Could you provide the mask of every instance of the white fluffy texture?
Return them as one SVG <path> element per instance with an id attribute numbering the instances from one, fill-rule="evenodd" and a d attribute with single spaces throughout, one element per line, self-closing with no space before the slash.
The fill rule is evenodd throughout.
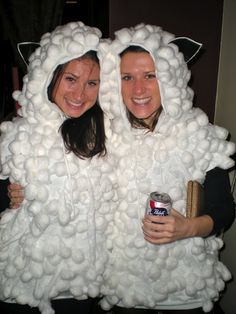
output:
<path id="1" fill-rule="evenodd" d="M 6 122 L 1 125 L 1 141 L 0 145 L 1 153 L 2 178 L 10 177 L 11 182 L 19 182 L 25 189 L 25 199 L 19 210 L 7 210 L 0 221 L 0 299 L 9 302 L 15 302 L 32 306 L 38 306 L 42 314 L 54 314 L 50 304 L 50 299 L 61 297 L 84 299 L 88 297 L 95 297 L 99 295 L 104 269 L 107 262 L 106 241 L 110 232 L 108 226 L 111 219 L 111 210 L 109 202 L 113 197 L 112 159 L 100 158 L 95 157 L 90 160 L 82 160 L 71 154 L 65 153 L 62 138 L 58 130 L 64 119 L 57 106 L 49 102 L 47 95 L 47 87 L 51 79 L 53 70 L 60 64 L 71 59 L 82 55 L 89 50 L 97 50 L 100 34 L 99 29 L 87 27 L 83 23 L 78 22 L 59 27 L 50 34 L 46 34 L 41 38 L 40 46 L 30 58 L 29 72 L 24 79 L 23 91 L 14 92 L 14 97 L 22 106 L 21 113 L 23 117 L 13 122 Z"/>
<path id="2" fill-rule="evenodd" d="M 211 310 L 214 301 L 218 299 L 219 293 L 224 287 L 224 282 L 230 279 L 231 275 L 227 269 L 218 259 L 218 253 L 223 244 L 221 239 L 211 237 L 206 239 L 196 238 L 191 238 L 165 245 L 153 245 L 144 240 L 141 225 L 141 220 L 145 211 L 145 204 L 150 191 L 168 192 L 173 200 L 173 207 L 182 214 L 186 214 L 186 191 L 187 181 L 191 179 L 203 182 L 207 171 L 217 166 L 226 169 L 233 165 L 233 160 L 229 157 L 235 150 L 235 145 L 226 141 L 227 131 L 222 128 L 209 124 L 206 114 L 198 108 L 192 108 L 193 91 L 187 86 L 190 77 L 190 73 L 181 54 L 175 45 L 167 43 L 174 37 L 155 26 L 141 24 L 133 28 L 120 30 L 111 45 L 107 42 L 102 43 L 100 51 L 103 57 L 104 66 L 102 68 L 100 95 L 101 104 L 104 110 L 112 119 L 109 132 L 111 145 L 116 153 L 119 161 L 117 167 L 119 204 L 114 216 L 114 226 L 112 242 L 113 250 L 105 274 L 106 283 L 103 290 L 105 296 L 101 303 L 106 310 L 116 304 L 126 307 L 141 307 L 163 309 L 177 309 L 201 307 L 207 312 Z M 162 104 L 164 109 L 159 119 L 156 129 L 151 134 L 141 130 L 131 128 L 126 116 L 125 109 L 120 92 L 119 53 L 130 45 L 140 45 L 148 50 L 154 58 L 158 81 L 161 91 Z"/>

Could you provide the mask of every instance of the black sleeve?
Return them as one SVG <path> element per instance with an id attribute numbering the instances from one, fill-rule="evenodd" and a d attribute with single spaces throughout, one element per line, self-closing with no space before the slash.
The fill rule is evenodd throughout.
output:
<path id="1" fill-rule="evenodd" d="M 10 201 L 8 196 L 7 194 L 8 190 L 7 192 L 7 186 L 10 184 L 9 179 L 5 179 L 7 180 L 0 180 L 0 212 L 4 211 L 5 209 L 9 207 L 9 205 Z"/>
<path id="2" fill-rule="evenodd" d="M 219 168 L 215 168 L 207 172 L 205 180 L 203 185 L 205 193 L 205 208 L 203 214 L 207 214 L 212 218 L 214 222 L 214 226 L 211 235 L 215 234 L 219 234 L 220 232 L 225 231 L 231 226 L 235 218 L 235 205 L 233 196 L 232 196 L 230 184 L 228 172 L 225 170 Z"/>

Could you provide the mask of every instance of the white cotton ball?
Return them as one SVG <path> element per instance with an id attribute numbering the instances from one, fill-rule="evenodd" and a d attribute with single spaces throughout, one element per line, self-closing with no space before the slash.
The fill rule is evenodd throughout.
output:
<path id="1" fill-rule="evenodd" d="M 169 72 L 158 72 L 157 75 L 158 80 L 162 81 L 160 82 L 166 83 L 170 82 L 173 78 L 171 73 Z"/>
<path id="2" fill-rule="evenodd" d="M 199 261 L 205 261 L 206 259 L 206 253 L 202 253 L 198 255 L 197 258 Z"/>
<path id="3" fill-rule="evenodd" d="M 109 303 L 104 297 L 102 300 L 101 298 L 100 304 L 101 308 L 106 311 L 110 310 L 112 307 L 111 303 L 110 305 Z M 116 304 L 115 302 L 114 304 Z"/>
<path id="4" fill-rule="evenodd" d="M 45 156 L 47 154 L 47 150 L 46 149 L 42 144 L 42 143 L 35 145 L 34 150 L 34 152 L 36 155 L 42 157 L 40 156 Z"/>
<path id="5" fill-rule="evenodd" d="M 193 165 L 194 160 L 193 155 L 189 152 L 186 151 L 186 152 L 182 154 L 182 160 L 185 164 L 189 166 L 189 167 Z"/>
<path id="6" fill-rule="evenodd" d="M 81 251 L 77 250 L 72 250 L 72 258 L 75 263 L 80 264 L 85 260 L 85 256 L 84 255 Z"/>
<path id="7" fill-rule="evenodd" d="M 26 260 L 20 255 L 16 256 L 16 257 L 13 263 L 17 270 L 20 270 L 24 268 L 26 263 Z"/>
<path id="8" fill-rule="evenodd" d="M 58 210 L 58 221 L 60 225 L 64 226 L 68 224 L 70 220 L 71 216 L 70 215 L 70 211 L 69 213 L 68 209 L 61 207 L 59 207 Z"/>
<path id="9" fill-rule="evenodd" d="M 16 298 L 16 302 L 19 304 L 24 304 L 22 305 L 27 304 L 28 304 L 30 298 L 28 296 L 22 295 L 18 295 Z"/>
<path id="10" fill-rule="evenodd" d="M 57 147 L 52 147 L 49 152 L 49 155 L 53 157 L 53 159 L 58 160 L 62 160 L 63 158 L 63 152 L 61 148 Z"/>
<path id="11" fill-rule="evenodd" d="M 225 146 L 225 151 L 224 151 L 226 155 L 230 155 L 229 156 L 233 155 L 233 154 L 236 150 L 236 144 L 232 142 L 226 142 L 225 144 L 226 148 Z"/>
<path id="12" fill-rule="evenodd" d="M 22 273 L 20 277 L 23 282 L 29 282 L 32 278 L 32 276 L 30 272 L 28 271 L 24 271 L 26 272 Z"/>
<path id="13" fill-rule="evenodd" d="M 53 239 L 53 243 L 50 243 L 50 242 L 44 245 L 43 249 L 42 247 L 43 253 L 43 255 L 47 257 L 52 257 L 56 255 L 57 247 L 57 242 L 55 238 Z"/>
<path id="14" fill-rule="evenodd" d="M 157 71 L 159 74 L 157 75 L 161 75 L 160 71 L 161 72 L 165 72 L 169 71 L 169 67 L 170 67 L 169 63 L 164 59 L 162 58 L 160 58 L 156 60 L 156 65 Z M 171 74 L 170 72 L 170 76 L 172 77 Z"/>
<path id="15" fill-rule="evenodd" d="M 61 257 L 57 254 L 56 254 L 52 256 L 50 256 L 50 262 L 53 266 L 54 264 L 54 267 L 59 265 L 61 261 Z"/>
<path id="16" fill-rule="evenodd" d="M 57 162 L 54 166 L 54 170 L 56 175 L 60 177 L 65 176 L 66 174 L 66 168 L 64 162 Z"/>
<path id="17" fill-rule="evenodd" d="M 202 170 L 204 171 L 208 169 L 209 165 L 209 161 L 204 159 L 201 159 L 198 163 L 198 167 Z"/>
<path id="18" fill-rule="evenodd" d="M 90 34 L 88 33 L 85 38 L 85 45 L 87 44 L 91 46 L 91 45 L 96 46 L 98 45 L 99 41 L 99 37 L 95 34 Z"/>
<path id="19" fill-rule="evenodd" d="M 35 80 L 32 80 L 28 82 L 27 89 L 29 93 L 33 95 L 38 93 L 38 92 L 40 89 L 40 85 L 39 81 Z"/>
<path id="20" fill-rule="evenodd" d="M 44 169 L 45 170 L 41 169 L 38 174 L 37 179 L 40 183 L 49 183 L 50 181 L 48 170 Z"/>
<path id="21" fill-rule="evenodd" d="M 12 154 L 19 154 L 19 153 L 21 150 L 22 144 L 19 142 L 13 142 L 9 144 L 9 149 Z"/>
<path id="22" fill-rule="evenodd" d="M 94 281 L 95 280 L 97 275 L 96 276 L 96 271 L 94 269 L 90 269 L 85 275 L 86 275 L 86 278 L 90 281 Z"/>
<path id="23" fill-rule="evenodd" d="M 79 43 L 74 41 L 72 42 L 71 42 L 67 48 L 69 53 L 74 54 L 81 54 L 83 50 L 83 46 Z"/>
<path id="24" fill-rule="evenodd" d="M 176 104 L 172 102 L 173 103 L 171 103 L 164 105 L 165 109 L 166 112 L 172 117 L 178 117 L 181 113 L 181 109 Z"/>
<path id="25" fill-rule="evenodd" d="M 205 288 L 206 284 L 205 280 L 199 279 L 195 282 L 195 285 L 198 291 L 199 290 L 203 290 Z"/>
<path id="26" fill-rule="evenodd" d="M 69 224 L 71 225 L 68 225 L 63 228 L 63 233 L 65 236 L 69 238 L 76 234 L 76 226 Z"/>
<path id="27" fill-rule="evenodd" d="M 28 209 L 29 212 L 35 215 L 36 215 L 40 212 L 42 208 L 42 204 L 38 203 L 40 202 L 34 201 L 33 202 L 29 204 Z"/>
<path id="28" fill-rule="evenodd" d="M 219 138 L 224 140 L 225 139 L 227 138 L 228 134 L 227 128 L 226 130 L 225 128 L 215 125 L 214 124 L 214 129 L 216 133 Z"/>
<path id="29" fill-rule="evenodd" d="M 96 226 L 98 230 L 105 230 L 106 225 L 107 227 L 107 222 L 105 218 L 101 216 L 100 216 L 96 218 Z"/>
<path id="30" fill-rule="evenodd" d="M 188 122 L 187 129 L 190 134 L 197 131 L 199 128 L 199 126 L 197 122 L 198 121 L 192 120 Z"/>
<path id="31" fill-rule="evenodd" d="M 48 56 L 51 58 L 55 58 L 60 54 L 60 50 L 59 50 L 58 46 L 52 43 L 51 43 L 48 49 Z"/>
<path id="32" fill-rule="evenodd" d="M 189 111 L 192 106 L 192 102 L 190 100 L 186 99 L 185 98 L 182 102 L 182 109 L 185 111 Z"/>
<path id="33" fill-rule="evenodd" d="M 24 192 L 25 198 L 28 200 L 34 200 L 36 197 L 38 190 L 38 186 L 33 184 L 30 184 L 26 186 Z"/>
<path id="34" fill-rule="evenodd" d="M 1 249 L 0 260 L 0 262 L 3 262 L 7 260 L 9 255 L 9 252 L 5 250 L 5 251 Z M 3 238 L 0 239 L 3 240 Z"/>
<path id="35" fill-rule="evenodd" d="M 83 284 L 81 281 L 81 283 L 79 282 L 78 284 L 78 280 L 76 281 L 77 285 L 70 288 L 70 290 L 72 294 L 72 295 L 76 297 L 76 296 L 81 297 L 82 293 L 83 295 L 83 290 L 82 286 L 83 288 Z"/>
<path id="36" fill-rule="evenodd" d="M 2 291 L 2 295 L 3 295 L 5 299 L 9 298 L 11 294 L 11 289 L 12 291 L 11 286 L 8 285 L 8 280 L 2 288 L 1 286 Z"/>
<path id="37" fill-rule="evenodd" d="M 115 32 L 115 35 L 117 38 L 123 45 L 127 43 L 131 43 L 130 42 L 132 39 L 131 34 L 129 30 L 130 29 L 125 28 Z"/>
<path id="38" fill-rule="evenodd" d="M 204 140 L 199 141 L 198 146 L 199 149 L 205 151 L 207 151 L 208 150 L 210 146 L 210 142 L 206 139 L 202 139 Z"/>
<path id="39" fill-rule="evenodd" d="M 63 259 L 67 259 L 71 257 L 71 248 L 64 246 L 66 245 L 61 245 L 60 251 L 60 255 Z"/>
<path id="40" fill-rule="evenodd" d="M 48 191 L 46 186 L 44 186 L 40 185 L 39 187 L 38 185 L 37 191 L 37 195 L 36 199 L 37 199 L 42 202 L 45 202 L 48 198 L 49 194 L 48 196 Z"/>
<path id="41" fill-rule="evenodd" d="M 47 59 L 43 60 L 42 65 L 41 63 L 42 70 L 46 72 L 47 73 L 51 71 L 53 67 L 55 62 L 53 58 L 45 58 Z"/>
<path id="42" fill-rule="evenodd" d="M 4 271 L 5 276 L 9 278 L 11 278 L 15 277 L 16 273 L 16 271 L 17 271 L 15 267 L 12 266 L 14 265 L 7 265 Z"/>
<path id="43" fill-rule="evenodd" d="M 39 237 L 40 233 L 41 235 L 41 230 L 39 229 L 37 225 L 36 226 L 34 222 L 32 223 L 31 223 L 30 227 L 32 235 L 35 237 Z M 28 253 L 27 253 L 28 255 L 30 254 Z"/>
<path id="44" fill-rule="evenodd" d="M 34 220 L 37 227 L 42 231 L 43 231 L 47 228 L 50 223 L 50 219 L 49 216 L 43 213 L 39 212 L 37 215 L 36 217 L 35 215 L 35 220 Z"/>
<path id="45" fill-rule="evenodd" d="M 211 277 L 213 273 L 213 269 L 211 265 L 205 265 L 203 269 L 201 271 L 202 276 L 205 278 L 209 278 Z"/>
<path id="46" fill-rule="evenodd" d="M 151 267 L 150 268 L 148 272 L 149 277 L 153 279 L 152 280 L 156 281 L 160 279 L 161 275 L 161 269 L 158 267 L 159 268 L 153 267 L 154 265 Z"/>
<path id="47" fill-rule="evenodd" d="M 66 269 L 62 269 L 60 275 L 63 280 L 73 280 L 74 276 L 74 272 L 73 271 L 68 269 L 67 267 Z"/>
<path id="48" fill-rule="evenodd" d="M 77 232 L 82 233 L 87 231 L 87 226 L 88 228 L 87 222 L 84 220 L 83 222 L 82 220 L 78 222 L 77 225 L 77 229 L 76 227 L 77 231 Z"/>
<path id="49" fill-rule="evenodd" d="M 210 312 L 213 308 L 213 303 L 212 302 L 208 300 L 209 301 L 204 302 L 204 303 L 202 307 L 204 312 Z"/>
<path id="50" fill-rule="evenodd" d="M 39 300 L 42 299 L 43 296 L 45 292 L 45 288 L 43 285 L 43 287 L 39 285 L 36 285 L 34 288 L 33 294 L 35 298 Z"/>

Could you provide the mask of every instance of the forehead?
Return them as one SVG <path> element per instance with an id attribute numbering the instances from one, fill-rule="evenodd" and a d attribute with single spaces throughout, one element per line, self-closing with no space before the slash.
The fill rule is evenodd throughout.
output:
<path id="1" fill-rule="evenodd" d="M 75 59 L 68 62 L 65 68 L 66 71 L 72 71 L 70 72 L 77 71 L 81 71 L 81 72 L 85 70 L 94 71 L 99 71 L 99 67 L 98 63 L 91 59 L 87 58 L 82 58 L 84 59 Z"/>
<path id="2" fill-rule="evenodd" d="M 147 52 L 126 52 L 121 58 L 120 67 L 121 65 L 121 71 L 136 69 L 136 70 L 141 69 L 149 70 L 150 71 L 155 70 L 155 65 L 153 59 L 149 53 Z"/>

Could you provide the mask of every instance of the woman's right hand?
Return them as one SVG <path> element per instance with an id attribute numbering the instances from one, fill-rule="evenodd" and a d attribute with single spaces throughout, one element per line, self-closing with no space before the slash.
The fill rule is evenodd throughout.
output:
<path id="1" fill-rule="evenodd" d="M 10 200 L 10 207 L 11 209 L 15 209 L 19 207 L 23 201 L 24 200 L 23 189 L 21 185 L 15 183 L 11 183 L 8 187 L 8 196 Z"/>

